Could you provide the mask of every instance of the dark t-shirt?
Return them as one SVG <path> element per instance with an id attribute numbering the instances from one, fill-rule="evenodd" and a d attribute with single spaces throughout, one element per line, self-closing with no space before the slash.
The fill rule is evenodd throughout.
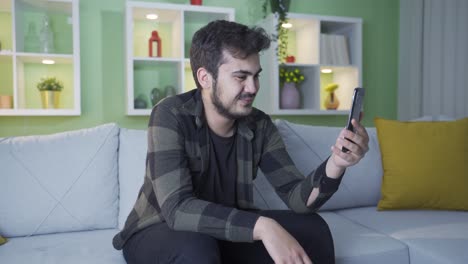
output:
<path id="1" fill-rule="evenodd" d="M 205 200 L 231 207 L 237 207 L 236 198 L 236 183 L 237 167 L 236 134 L 230 137 L 221 137 L 217 135 L 209 129 L 210 142 L 209 146 L 210 150 L 208 172 L 203 182 L 202 186 L 199 186 L 199 198 Z"/>

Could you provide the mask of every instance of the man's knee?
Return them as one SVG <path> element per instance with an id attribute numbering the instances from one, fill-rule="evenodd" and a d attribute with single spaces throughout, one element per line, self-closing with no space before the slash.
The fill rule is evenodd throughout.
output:
<path id="1" fill-rule="evenodd" d="M 335 262 L 334 244 L 333 239 L 330 228 L 324 219 L 320 215 L 316 214 L 317 215 L 311 215 L 311 218 L 313 218 L 313 224 L 306 225 L 305 231 L 300 240 L 306 252 L 310 256 L 314 263 L 325 263 L 330 264 Z"/>
<path id="2" fill-rule="evenodd" d="M 310 215 L 303 215 L 299 217 L 300 219 L 296 221 L 295 229 L 298 228 L 294 232 L 297 237 L 301 237 L 307 240 L 312 240 L 319 241 L 325 247 L 329 247 L 333 248 L 333 240 L 329 225 L 327 223 L 320 215 L 316 214 L 312 214 Z"/>
<path id="3" fill-rule="evenodd" d="M 271 217 L 281 224 L 302 246 L 309 256 L 314 260 L 313 263 L 334 263 L 334 245 L 332 236 L 328 225 L 324 219 L 318 214 L 297 214 L 291 211 L 268 211 L 264 212 L 265 216 Z"/>
<path id="4" fill-rule="evenodd" d="M 182 242 L 178 251 L 177 254 L 172 257 L 174 258 L 167 263 L 177 263 L 210 264 L 220 264 L 221 260 L 220 253 L 217 240 L 213 238 L 206 235 L 199 234 L 195 234 L 195 238 L 187 241 Z"/>
<path id="5" fill-rule="evenodd" d="M 145 230 L 131 238 L 124 247 L 124 256 L 128 264 L 187 264 L 216 264 L 221 263 L 217 240 L 209 236 L 193 232 L 176 231 L 168 230 L 164 227 L 158 227 Z"/>

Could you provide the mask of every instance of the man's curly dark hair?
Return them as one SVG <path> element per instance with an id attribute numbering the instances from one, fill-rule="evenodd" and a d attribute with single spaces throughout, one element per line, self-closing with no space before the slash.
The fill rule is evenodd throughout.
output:
<path id="1" fill-rule="evenodd" d="M 269 36 L 262 27 L 249 27 L 238 23 L 224 20 L 216 20 L 208 24 L 196 32 L 193 37 L 190 52 L 190 59 L 193 76 L 198 89 L 201 88 L 197 78 L 197 70 L 203 66 L 213 77 L 217 81 L 219 67 L 223 62 L 223 51 L 226 50 L 235 58 L 243 59 L 253 54 L 269 48 L 271 40 Z"/>

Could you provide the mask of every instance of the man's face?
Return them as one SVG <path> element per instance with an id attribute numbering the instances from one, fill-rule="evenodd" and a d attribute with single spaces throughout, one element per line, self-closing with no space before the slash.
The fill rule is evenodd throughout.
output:
<path id="1" fill-rule="evenodd" d="M 258 53 L 251 55 L 243 59 L 239 59 L 232 57 L 226 50 L 223 54 L 223 62 L 218 70 L 218 76 L 217 80 L 214 80 L 212 86 L 211 100 L 217 112 L 224 117 L 231 119 L 237 119 L 247 115 L 252 111 L 252 105 L 259 88 L 259 74 L 261 70 Z"/>

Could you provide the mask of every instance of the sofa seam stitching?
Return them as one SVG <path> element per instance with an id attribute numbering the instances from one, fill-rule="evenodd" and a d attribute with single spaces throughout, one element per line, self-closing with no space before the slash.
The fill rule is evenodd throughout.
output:
<path id="1" fill-rule="evenodd" d="M 338 215 L 339 215 L 353 223 L 370 230 L 377 233 L 393 239 L 393 240 L 397 241 L 401 244 L 405 246 L 407 250 L 409 257 L 409 245 L 403 241 L 397 238 L 378 230 L 372 227 L 367 226 L 345 215 L 340 212 L 340 210 L 333 211 Z M 354 209 L 350 209 L 348 210 L 352 210 Z"/>

